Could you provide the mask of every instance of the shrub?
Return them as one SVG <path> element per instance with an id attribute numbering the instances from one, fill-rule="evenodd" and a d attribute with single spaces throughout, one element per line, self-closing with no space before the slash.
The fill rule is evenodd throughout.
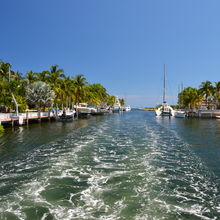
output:
<path id="1" fill-rule="evenodd" d="M 4 132 L 4 128 L 1 124 L 0 127 L 0 134 Z"/>

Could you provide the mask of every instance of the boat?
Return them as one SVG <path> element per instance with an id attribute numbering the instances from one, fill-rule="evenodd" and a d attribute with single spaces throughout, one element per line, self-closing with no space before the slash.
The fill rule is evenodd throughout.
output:
<path id="1" fill-rule="evenodd" d="M 161 107 L 158 108 L 155 112 L 156 116 L 174 116 L 175 114 L 175 112 L 171 106 L 170 106 L 165 102 L 164 102 Z"/>
<path id="2" fill-rule="evenodd" d="M 88 107 L 88 104 L 86 103 L 80 103 L 77 107 L 77 109 L 80 115 L 81 114 L 86 114 L 84 115 L 90 114 L 98 111 L 97 110 L 97 109 L 92 107 Z"/>
<path id="3" fill-rule="evenodd" d="M 74 110 L 64 110 L 66 109 L 63 110 L 58 113 L 58 120 L 66 121 L 70 121 L 74 119 L 76 111 Z"/>
<path id="4" fill-rule="evenodd" d="M 114 112 L 112 113 L 118 113 L 122 110 L 120 102 L 117 96 L 115 102 L 116 103 L 114 103 L 112 111 Z"/>
<path id="5" fill-rule="evenodd" d="M 125 109 L 125 111 L 131 111 L 131 107 L 130 106 L 126 106 Z"/>
<path id="6" fill-rule="evenodd" d="M 177 118 L 185 118 L 186 116 L 186 115 L 185 111 L 177 110 L 174 112 L 174 116 Z"/>
<path id="7" fill-rule="evenodd" d="M 108 113 L 110 113 L 109 110 L 109 109 L 102 107 L 101 108 L 97 108 L 97 111 L 95 112 L 90 113 L 93 115 L 104 115 Z"/>
<path id="8" fill-rule="evenodd" d="M 175 114 L 175 112 L 172 107 L 167 104 L 166 99 L 165 89 L 166 83 L 165 85 L 166 81 L 165 81 L 166 79 L 165 78 L 166 68 L 164 64 L 164 77 L 163 92 L 163 102 L 161 106 L 155 111 L 156 116 L 174 116 Z"/>

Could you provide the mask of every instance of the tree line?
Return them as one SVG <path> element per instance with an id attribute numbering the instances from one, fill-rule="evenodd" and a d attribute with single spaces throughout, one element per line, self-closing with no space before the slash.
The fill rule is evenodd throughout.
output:
<path id="1" fill-rule="evenodd" d="M 59 68 L 58 65 L 52 65 L 48 70 L 44 70 L 41 72 L 28 71 L 25 75 L 17 71 L 18 72 L 13 71 L 11 63 L 0 61 L 0 105 L 5 107 L 7 112 L 13 109 L 16 109 L 16 102 L 20 112 L 24 112 L 27 108 L 34 108 L 38 107 L 43 108 L 54 106 L 59 106 L 62 108 L 67 107 L 71 107 L 80 103 L 84 102 L 96 105 L 112 105 L 116 102 L 116 97 L 108 94 L 106 88 L 102 84 L 98 83 L 92 84 L 88 83 L 84 75 L 79 74 L 74 76 L 67 76 L 64 72 L 64 70 Z M 124 99 L 120 99 L 121 103 L 124 103 Z"/>
<path id="2" fill-rule="evenodd" d="M 206 106 L 208 109 L 212 107 L 210 106 L 215 106 L 215 108 L 219 109 L 220 107 L 220 81 L 214 83 L 214 84 L 210 81 L 205 81 L 200 84 L 199 88 L 195 88 L 189 87 L 183 89 L 178 95 L 178 104 L 180 108 L 199 108 L 202 104 Z"/>

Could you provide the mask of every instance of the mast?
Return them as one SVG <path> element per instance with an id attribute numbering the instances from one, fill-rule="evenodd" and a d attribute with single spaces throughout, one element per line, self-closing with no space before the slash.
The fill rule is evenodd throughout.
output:
<path id="1" fill-rule="evenodd" d="M 163 103 L 165 104 L 166 103 L 165 96 L 165 85 L 166 87 L 165 82 L 166 78 L 165 77 L 166 71 L 166 67 L 164 63 L 164 76 L 163 89 Z"/>

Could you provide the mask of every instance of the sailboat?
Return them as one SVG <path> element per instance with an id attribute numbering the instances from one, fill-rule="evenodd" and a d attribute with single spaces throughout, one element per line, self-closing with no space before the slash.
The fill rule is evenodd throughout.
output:
<path id="1" fill-rule="evenodd" d="M 158 108 L 155 112 L 156 116 L 174 116 L 175 112 L 172 107 L 167 104 L 166 100 L 166 96 L 165 92 L 167 91 L 165 91 L 166 85 L 166 77 L 165 79 L 166 75 L 165 76 L 166 72 L 166 68 L 164 63 L 164 76 L 163 91 L 163 102 L 161 106 L 161 107 Z"/>

